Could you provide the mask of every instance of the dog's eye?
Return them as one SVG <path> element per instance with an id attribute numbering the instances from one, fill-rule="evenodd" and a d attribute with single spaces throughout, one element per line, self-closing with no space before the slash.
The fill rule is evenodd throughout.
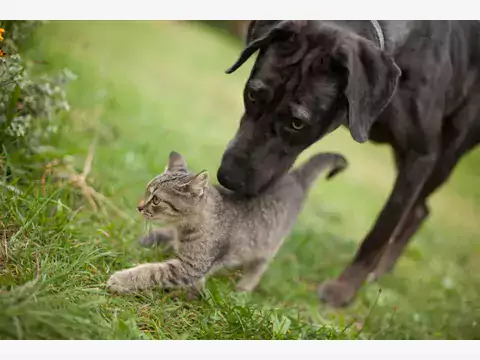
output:
<path id="1" fill-rule="evenodd" d="M 247 96 L 248 100 L 252 102 L 253 103 L 255 103 L 255 95 L 253 91 L 249 90 L 247 92 Z"/>
<path id="2" fill-rule="evenodd" d="M 292 123 L 291 124 L 291 128 L 296 131 L 298 131 L 302 130 L 305 126 L 305 122 L 299 119 L 293 119 Z"/>
<path id="3" fill-rule="evenodd" d="M 160 201 L 159 197 L 155 195 L 154 197 L 153 195 L 152 202 L 154 205 L 158 205 L 160 202 Z"/>
<path id="4" fill-rule="evenodd" d="M 292 43 L 296 41 L 297 39 L 297 35 L 295 32 L 291 31 L 284 31 L 277 34 L 277 39 L 282 42 L 288 42 Z"/>
<path id="5" fill-rule="evenodd" d="M 297 50 L 298 46 L 298 38 L 296 34 L 291 32 L 287 32 L 281 36 L 280 37 L 278 42 L 277 43 L 276 48 L 280 55 L 286 56 L 291 54 Z"/>
<path id="6" fill-rule="evenodd" d="M 290 35 L 287 40 L 290 44 L 295 43 L 297 40 L 297 34 L 293 33 L 291 34 Z"/>

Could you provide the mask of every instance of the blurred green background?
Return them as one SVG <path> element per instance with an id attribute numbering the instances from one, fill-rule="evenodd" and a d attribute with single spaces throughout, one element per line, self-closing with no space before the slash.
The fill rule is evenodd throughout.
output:
<path id="1" fill-rule="evenodd" d="M 393 184 L 394 169 L 389 147 L 355 143 L 346 130 L 340 129 L 307 150 L 299 161 L 318 151 L 339 151 L 348 158 L 351 168 L 333 181 L 318 180 L 293 232 L 266 273 L 257 291 L 249 296 L 232 293 L 238 273 L 226 273 L 210 279 L 207 284 L 210 295 L 203 300 L 187 302 L 180 291 L 151 293 L 140 296 L 114 297 L 104 292 L 104 283 L 112 272 L 140 262 L 153 261 L 165 256 L 162 251 L 138 248 L 136 240 L 143 233 L 144 223 L 135 210 L 146 183 L 164 168 L 167 155 L 172 149 L 182 153 L 193 170 L 207 169 L 215 175 L 224 148 L 235 132 L 243 110 L 242 90 L 252 64 L 252 59 L 233 75 L 225 75 L 224 70 L 234 62 L 242 48 L 245 23 L 169 21 L 52 21 L 38 27 L 24 51 L 38 73 L 69 69 L 78 77 L 68 86 L 69 113 L 62 117 L 59 131 L 36 158 L 39 165 L 19 195 L 2 188 L 1 208 L 15 227 L 13 238 L 2 251 L 6 261 L 0 283 L 0 338 L 204 338 L 338 339 L 343 338 L 418 339 L 480 339 L 480 151 L 474 151 L 463 159 L 448 184 L 431 198 L 432 215 L 411 243 L 392 274 L 363 287 L 354 305 L 344 310 L 331 310 L 320 304 L 316 296 L 316 286 L 327 278 L 337 275 L 348 261 L 374 221 Z M 77 186 L 51 178 L 44 196 L 36 191 L 47 162 L 68 157 L 80 173 L 93 139 L 97 141 L 89 183 L 112 202 L 113 206 L 102 204 L 94 212 Z M 122 218 L 114 208 L 124 213 Z"/>

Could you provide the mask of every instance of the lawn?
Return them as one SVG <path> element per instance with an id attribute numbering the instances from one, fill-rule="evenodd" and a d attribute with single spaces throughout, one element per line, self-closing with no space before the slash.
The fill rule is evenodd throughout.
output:
<path id="1" fill-rule="evenodd" d="M 225 147 L 235 131 L 242 109 L 242 89 L 252 61 L 231 76 L 223 72 L 236 58 L 241 48 L 240 42 L 200 23 L 186 22 L 76 22 L 50 22 L 37 31 L 27 54 L 42 70 L 56 71 L 68 66 L 77 76 L 68 89 L 72 108 L 58 134 L 39 156 L 33 172 L 9 180 L 12 187 L 0 186 L 0 210 L 3 229 L 1 256 L 5 259 L 0 278 L 0 339 L 415 339 L 480 339 L 480 151 L 473 152 L 461 162 L 450 182 L 430 200 L 433 214 L 408 248 L 393 273 L 365 286 L 352 306 L 343 310 L 332 310 L 318 303 L 315 287 L 325 279 L 336 275 L 349 260 L 378 213 L 392 185 L 394 174 L 391 155 L 386 147 L 355 143 L 343 128 L 306 151 L 299 161 L 318 151 L 340 151 L 350 160 L 350 169 L 331 181 L 320 180 L 313 190 L 294 230 L 263 278 L 258 289 L 251 296 L 232 292 L 239 273 L 226 272 L 208 280 L 205 298 L 189 302 L 181 290 L 168 292 L 156 291 L 121 297 L 107 294 L 104 284 L 112 272 L 138 263 L 157 260 L 170 256 L 159 249 L 142 249 L 136 243 L 146 225 L 135 209 L 148 181 L 163 170 L 168 153 L 172 150 L 182 153 L 193 170 L 207 169 L 214 175 Z M 107 198 L 94 210 L 79 187 L 46 172 L 43 188 L 42 176 L 49 162 L 59 159 L 70 160 L 77 171 L 81 172 L 92 142 L 95 146 L 92 168 L 86 182 Z M 13 168 L 20 167 L 13 156 L 7 160 Z"/>

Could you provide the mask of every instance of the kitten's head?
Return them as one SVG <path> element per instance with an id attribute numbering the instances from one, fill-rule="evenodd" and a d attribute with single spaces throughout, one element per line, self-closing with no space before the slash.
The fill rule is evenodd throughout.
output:
<path id="1" fill-rule="evenodd" d="M 164 223 L 176 223 L 184 220 L 186 216 L 198 214 L 201 211 L 208 185 L 208 173 L 205 171 L 195 174 L 188 171 L 186 163 L 184 159 L 179 153 L 170 152 L 169 160 L 164 172 L 153 179 L 147 184 L 145 198 L 137 208 L 146 219 L 160 221 Z"/>

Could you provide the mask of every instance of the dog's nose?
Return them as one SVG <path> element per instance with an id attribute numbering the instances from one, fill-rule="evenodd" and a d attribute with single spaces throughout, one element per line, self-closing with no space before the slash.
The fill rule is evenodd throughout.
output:
<path id="1" fill-rule="evenodd" d="M 232 172 L 222 167 L 220 167 L 217 173 L 217 178 L 220 184 L 226 188 L 235 191 L 241 190 L 244 186 L 244 181 L 241 180 L 236 177 L 235 178 L 232 176 Z"/>
<path id="2" fill-rule="evenodd" d="M 227 172 L 220 168 L 217 173 L 217 178 L 220 184 L 226 188 L 231 189 L 232 185 L 233 185 L 231 180 L 228 175 Z"/>

